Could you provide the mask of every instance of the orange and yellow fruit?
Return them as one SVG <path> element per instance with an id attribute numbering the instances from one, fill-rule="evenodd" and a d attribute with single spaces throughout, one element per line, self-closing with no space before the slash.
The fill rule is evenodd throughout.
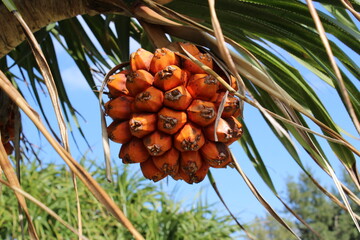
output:
<path id="1" fill-rule="evenodd" d="M 239 98 L 229 94 L 224 101 L 225 106 L 221 115 L 217 116 L 220 104 L 223 100 L 226 89 L 212 76 L 189 59 L 178 53 L 166 48 L 161 48 L 152 53 L 140 48 L 130 56 L 130 67 L 110 77 L 108 83 L 110 101 L 105 104 L 105 113 L 114 121 L 107 127 L 109 138 L 113 141 L 122 144 L 119 155 L 124 164 L 140 163 L 142 174 L 147 178 L 156 182 L 169 175 L 176 180 L 183 180 L 189 184 L 201 182 L 205 177 L 210 167 L 217 168 L 226 167 L 232 160 L 228 146 L 242 136 L 242 125 L 237 119 L 241 111 Z M 217 67 L 210 54 L 200 51 L 195 45 L 188 43 L 179 43 L 180 46 L 208 67 L 216 71 Z M 234 89 L 237 89 L 235 78 L 230 76 L 229 80 Z M 218 75 L 224 75 L 220 71 Z"/>
<path id="2" fill-rule="evenodd" d="M 107 86 L 109 90 L 109 97 L 110 95 L 112 99 L 113 98 L 120 96 L 122 94 L 128 94 L 129 92 L 126 86 L 126 81 L 127 79 L 126 74 L 127 74 L 131 71 L 125 70 L 117 74 L 115 74 L 109 77 L 109 82 L 108 80 Z"/>
<path id="3" fill-rule="evenodd" d="M 155 157 L 152 157 L 154 163 L 157 168 L 161 170 L 166 174 L 172 175 L 177 174 L 177 173 L 179 169 L 179 158 L 180 154 L 179 151 L 174 148 L 172 148 L 169 150 L 164 154 L 160 156 Z"/>
<path id="4" fill-rule="evenodd" d="M 127 164 L 132 163 L 140 163 L 146 161 L 150 156 L 148 152 L 141 139 L 134 137 L 130 140 L 130 141 L 122 145 L 121 149 L 119 153 L 119 158 L 121 158 L 123 162 L 123 163 Z"/>

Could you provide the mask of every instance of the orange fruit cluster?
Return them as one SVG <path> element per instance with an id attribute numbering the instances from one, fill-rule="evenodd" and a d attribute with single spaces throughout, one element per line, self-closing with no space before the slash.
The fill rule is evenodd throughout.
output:
<path id="1" fill-rule="evenodd" d="M 123 163 L 140 163 L 142 172 L 145 177 L 156 182 L 169 175 L 176 180 L 181 179 L 191 184 L 201 182 L 207 174 L 209 167 L 218 168 L 224 168 L 232 161 L 228 146 L 235 141 L 239 139 L 242 133 L 242 125 L 237 119 L 240 113 L 239 104 L 239 99 L 229 93 L 225 102 L 225 106 L 215 130 L 215 122 L 218 113 L 218 109 L 226 91 L 216 79 L 190 60 L 181 57 L 174 52 L 166 48 L 157 49 L 154 54 L 141 48 L 131 54 L 129 68 L 111 76 L 107 84 L 110 99 L 105 105 L 105 113 L 114 120 L 107 128 L 109 139 L 122 144 L 119 155 Z M 196 46 L 188 43 L 178 43 L 199 60 L 210 68 L 215 69 L 215 64 L 209 54 L 200 52 Z M 217 133 L 217 141 L 214 140 Z"/>

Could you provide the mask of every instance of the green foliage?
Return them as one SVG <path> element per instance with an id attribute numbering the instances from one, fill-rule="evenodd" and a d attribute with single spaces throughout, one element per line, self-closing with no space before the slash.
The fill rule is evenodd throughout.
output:
<path id="1" fill-rule="evenodd" d="M 338 239 L 347 240 L 352 240 L 359 239 L 360 235 L 354 227 L 354 225 L 348 213 L 335 204 L 322 194 L 322 193 L 311 181 L 305 174 L 301 174 L 297 183 L 293 181 L 288 182 L 288 197 L 293 208 L 311 227 L 327 240 L 334 240 Z M 296 223 L 301 236 L 304 239 L 319 239 L 304 226 L 298 223 Z M 356 204 L 352 204 L 353 212 L 359 212 L 360 208 Z M 348 179 L 345 179 L 349 185 L 352 182 Z M 332 192 L 336 195 L 336 191 Z"/>
<path id="2" fill-rule="evenodd" d="M 231 218 L 214 211 L 212 207 L 199 201 L 197 205 L 186 209 L 177 202 L 172 201 L 170 197 L 148 181 L 136 174 L 129 175 L 129 171 L 125 169 L 114 169 L 114 183 L 108 183 L 105 178 L 105 170 L 97 165 L 92 165 L 91 169 L 95 178 L 122 209 L 130 220 L 146 239 L 231 239 L 230 235 L 234 235 L 238 228 L 231 222 Z M 22 188 L 41 201 L 76 228 L 76 204 L 71 175 L 63 166 L 52 164 L 43 166 L 33 163 L 22 167 Z M 132 239 L 131 235 L 120 223 L 115 220 L 81 183 L 79 183 L 79 192 L 82 211 L 84 235 L 92 239 Z M 21 231 L 18 216 L 17 202 L 12 191 L 4 186 L 0 198 L 0 239 L 12 239 L 17 238 L 21 235 Z M 40 239 L 74 239 L 75 235 L 33 203 L 29 202 L 29 208 L 34 220 Z"/>
<path id="3" fill-rule="evenodd" d="M 281 239 L 285 239 L 289 240 L 296 239 L 292 234 L 283 227 L 276 221 L 275 221 L 273 217 L 269 215 L 267 215 L 264 219 L 259 217 L 256 217 L 253 221 L 253 223 L 249 225 L 249 232 L 256 237 L 254 238 L 256 239 L 277 240 Z M 287 220 L 286 222 L 290 227 L 294 228 L 295 224 Z"/>
<path id="4" fill-rule="evenodd" d="M 335 204 L 321 192 L 305 174 L 300 174 L 298 181 L 290 180 L 287 184 L 287 195 L 291 208 L 304 219 L 323 239 L 330 240 L 335 240 L 339 239 L 344 240 L 354 240 L 359 239 L 360 234 L 356 229 L 348 213 Z M 249 227 L 249 232 L 256 236 L 257 239 L 267 239 L 271 240 L 282 239 L 296 239 L 291 234 L 278 223 L 268 214 L 264 219 L 257 217 Z M 320 239 L 304 225 L 297 221 L 292 221 L 289 217 L 287 221 L 298 233 L 301 239 L 312 240 Z M 351 204 L 351 206 L 355 212 L 359 212 L 360 208 L 355 204 Z M 351 185 L 351 181 L 348 176 L 345 175 L 344 182 Z M 333 190 L 332 192 L 336 195 L 337 191 Z M 355 190 L 355 186 L 350 190 Z M 283 212 L 288 213 L 285 209 Z"/>

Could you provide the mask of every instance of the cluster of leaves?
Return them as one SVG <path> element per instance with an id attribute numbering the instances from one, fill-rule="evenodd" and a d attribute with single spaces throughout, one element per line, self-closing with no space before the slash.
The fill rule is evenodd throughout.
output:
<path id="1" fill-rule="evenodd" d="M 289 110 L 295 122 L 308 128 L 308 123 L 304 113 L 311 115 L 329 127 L 338 138 L 342 141 L 337 125 L 333 120 L 314 90 L 301 73 L 283 58 L 282 53 L 293 57 L 324 81 L 336 89 L 340 95 L 341 90 L 335 76 L 306 4 L 302 1 L 281 1 L 253 0 L 241 1 L 227 0 L 216 3 L 216 11 L 224 34 L 253 54 L 260 62 L 273 81 L 303 108 L 303 113 L 293 108 Z M 148 35 L 136 19 L 136 12 L 134 18 L 111 14 L 92 16 L 85 15 L 51 24 L 37 33 L 38 40 L 48 61 L 55 80 L 66 120 L 71 121 L 71 114 L 74 118 L 80 134 L 84 136 L 81 128 L 76 119 L 76 111 L 72 106 L 72 101 L 68 98 L 59 68 L 54 42 L 59 42 L 74 60 L 91 87 L 95 88 L 94 72 L 106 73 L 110 66 L 106 58 L 117 64 L 128 59 L 131 38 L 138 42 L 145 48 L 151 48 Z M 354 53 L 359 54 L 358 40 L 359 34 L 358 28 L 340 1 L 331 3 L 318 0 L 318 13 L 327 32 L 335 37 L 337 41 L 330 41 L 335 56 L 341 63 L 341 70 L 355 113 L 359 116 L 359 92 L 351 79 L 360 77 L 360 73 L 358 67 L 349 54 L 339 47 L 341 41 Z M 46 122 L 47 117 L 42 107 L 43 104 L 38 96 L 39 88 L 43 84 L 35 61 L 27 44 L 22 44 L 9 54 L 21 71 L 26 73 Z M 204 0 L 200 1 L 187 0 L 185 1 L 174 1 L 166 6 L 173 11 L 198 19 L 203 26 L 211 28 L 211 19 L 208 2 Z M 280 125 L 300 143 L 315 161 L 325 168 L 323 161 L 329 159 L 320 144 L 312 134 L 308 135 L 291 125 L 279 121 Z M 240 143 L 261 176 L 272 190 L 276 193 L 276 189 L 256 145 L 246 125 L 246 117 L 243 123 L 245 135 Z M 287 119 L 289 113 L 283 112 L 283 106 L 279 106 L 270 92 L 253 80 L 243 75 L 244 82 L 249 92 L 263 107 Z M 350 170 L 354 168 L 356 160 L 353 151 L 345 146 L 329 141 L 330 146 L 345 166 Z M 290 140 L 282 136 L 272 124 L 268 122 L 274 133 L 297 163 L 303 169 L 303 162 Z M 184 39 L 189 35 L 186 28 L 173 29 L 162 26 L 172 38 L 198 41 L 202 40 L 195 34 L 193 39 Z M 10 65 L 6 58 L 1 58 L 0 65 L 3 69 L 8 69 Z M 250 57 L 240 50 L 249 63 L 257 65 Z M 282 49 L 280 53 L 273 49 L 274 44 Z M 359 10 L 359 4 L 353 2 L 354 9 Z M 10 68 L 10 72 L 15 73 L 14 68 Z M 322 128 L 326 135 L 330 134 Z M 20 80 L 23 76 L 17 76 Z M 15 78 L 14 83 L 19 80 Z"/>
<path id="2" fill-rule="evenodd" d="M 231 217 L 220 213 L 213 210 L 213 206 L 208 205 L 200 201 L 187 209 L 179 202 L 175 202 L 165 193 L 136 173 L 131 174 L 125 169 L 114 169 L 114 183 L 108 183 L 104 178 L 106 170 L 95 164 L 90 167 L 96 179 L 122 209 L 127 216 L 146 239 L 231 239 L 238 229 L 231 221 Z M 45 204 L 73 226 L 76 226 L 76 202 L 71 175 L 63 165 L 50 164 L 43 166 L 33 163 L 22 166 L 22 185 L 23 189 Z M 132 237 L 128 230 L 115 220 L 82 184 L 79 184 L 80 205 L 82 209 L 83 231 L 84 235 L 93 239 L 131 239 Z M 14 195 L 10 189 L 2 187 L 0 198 L 0 239 L 14 239 L 21 236 L 21 230 L 18 218 L 18 205 Z M 71 239 L 75 238 L 73 233 L 33 203 L 29 202 L 29 210 L 33 217 L 35 226 L 41 239 Z"/>
<path id="3" fill-rule="evenodd" d="M 353 227 L 353 223 L 348 213 L 343 209 L 336 205 L 322 194 L 322 193 L 309 179 L 305 174 L 301 174 L 296 182 L 292 179 L 290 179 L 287 184 L 287 197 L 293 210 L 297 212 L 323 239 L 330 240 L 342 239 L 343 240 L 352 240 L 359 239 L 360 233 Z M 277 223 L 278 222 L 273 221 L 271 216 L 267 215 L 264 219 L 257 217 L 253 223 L 249 225 L 250 232 L 254 234 L 257 239 L 296 239 L 292 235 Z M 289 217 L 286 222 L 297 231 L 301 239 L 316 240 L 320 238 L 302 224 Z M 345 173 L 344 178 L 344 182 L 348 184 L 353 191 L 357 188 L 352 184 L 351 180 Z M 355 212 L 360 212 L 360 207 L 352 202 L 351 206 Z M 336 190 L 333 188 L 333 192 L 336 196 Z M 284 210 L 284 214 L 288 211 Z"/>

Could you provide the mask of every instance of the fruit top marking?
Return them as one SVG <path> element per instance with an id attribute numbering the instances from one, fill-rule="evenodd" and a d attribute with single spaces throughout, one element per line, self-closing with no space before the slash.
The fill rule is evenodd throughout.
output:
<path id="1" fill-rule="evenodd" d="M 198 143 L 201 139 L 201 135 L 196 135 L 195 139 L 193 140 L 189 138 L 185 139 L 181 142 L 181 146 L 183 150 L 188 151 L 194 151 L 198 150 L 199 146 Z"/>
<path id="2" fill-rule="evenodd" d="M 130 123 L 130 127 L 133 131 L 137 131 L 141 130 L 142 124 L 140 121 L 134 120 Z"/>
<path id="3" fill-rule="evenodd" d="M 191 173 L 195 173 L 198 169 L 198 167 L 196 163 L 197 162 L 191 161 L 190 161 L 186 164 L 187 165 L 183 167 L 184 170 Z"/>
<path id="4" fill-rule="evenodd" d="M 211 85 L 210 84 L 216 85 L 217 83 L 217 79 L 213 76 L 211 75 L 207 75 L 205 78 L 204 83 Z"/>
<path id="5" fill-rule="evenodd" d="M 150 100 L 152 96 L 151 96 L 150 92 L 142 92 L 144 93 L 140 93 L 137 97 L 138 100 L 142 101 L 146 101 Z"/>
<path id="6" fill-rule="evenodd" d="M 159 118 L 163 120 L 164 120 L 163 125 L 164 129 L 172 129 L 177 125 L 178 121 L 176 118 L 174 118 L 162 115 L 159 115 Z"/>
<path id="7" fill-rule="evenodd" d="M 200 113 L 201 116 L 206 119 L 211 119 L 215 116 L 215 112 L 213 108 L 209 107 L 202 106 L 204 107 L 203 108 Z"/>
<path id="8" fill-rule="evenodd" d="M 160 77 L 160 79 L 164 80 L 165 79 L 170 77 L 175 73 L 173 72 L 177 69 L 171 66 L 168 66 L 158 73 Z"/>
<path id="9" fill-rule="evenodd" d="M 126 75 L 126 81 L 130 82 L 134 82 L 134 79 L 138 77 L 138 73 L 136 72 L 131 72 L 130 74 Z"/>
<path id="10" fill-rule="evenodd" d="M 170 101 L 177 101 L 183 96 L 185 96 L 177 89 L 174 90 L 170 92 L 165 93 L 165 98 Z"/>
<path id="11" fill-rule="evenodd" d="M 162 152 L 161 148 L 162 147 L 156 144 L 153 145 L 147 146 L 147 147 L 152 155 L 155 156 L 161 153 Z"/>

